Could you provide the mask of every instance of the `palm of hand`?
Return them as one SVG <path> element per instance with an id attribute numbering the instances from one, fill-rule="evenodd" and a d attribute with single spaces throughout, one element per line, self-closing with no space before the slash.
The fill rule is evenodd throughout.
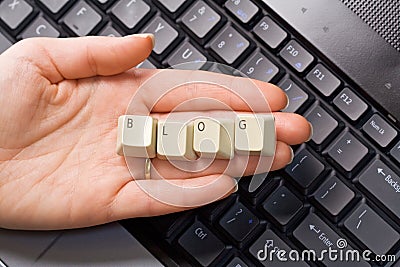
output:
<path id="1" fill-rule="evenodd" d="M 186 209 L 158 202 L 142 191 L 133 181 L 124 159 L 115 153 L 115 147 L 118 116 L 124 114 L 131 98 L 144 79 L 149 77 L 152 72 L 125 72 L 146 58 L 151 51 L 151 38 L 135 37 L 97 39 L 93 37 L 72 40 L 55 40 L 45 39 L 25 42 L 26 46 L 18 45 L 0 56 L 0 68 L 9 70 L 0 73 L 0 174 L 0 227 L 19 229 L 53 229 L 83 227 L 131 217 L 161 214 Z M 288 145 L 304 141 L 309 134 L 304 120 L 287 116 L 281 123 L 282 127 L 292 123 L 294 128 L 283 131 L 289 135 L 295 131 L 298 137 L 290 139 L 279 132 L 277 150 L 278 166 L 283 166 L 291 159 Z M 205 202 L 211 201 L 210 195 L 225 193 L 232 188 L 232 178 L 223 176 L 208 194 L 190 195 L 194 199 L 198 198 Z M 201 185 L 216 179 L 220 166 L 215 170 L 187 180 L 181 178 L 182 183 Z M 285 106 L 286 99 L 276 91 L 269 95 L 279 94 L 275 99 L 277 111 Z M 166 171 L 182 178 L 190 176 L 161 163 Z M 38 55 L 29 55 L 36 50 Z"/>
<path id="2" fill-rule="evenodd" d="M 8 91 L 4 93 L 2 109 L 8 111 L 1 114 L 8 119 L 0 119 L 7 122 L 7 132 L 1 135 L 0 147 L 6 148 L 1 155 L 1 172 L 7 174 L 7 179 L 0 181 L 0 191 L 14 193 L 0 201 L 0 210 L 8 209 L 8 221 L 21 222 L 22 226 L 28 221 L 33 225 L 42 223 L 43 218 L 57 220 L 60 227 L 79 226 L 75 223 L 81 221 L 85 225 L 108 221 L 112 215 L 110 211 L 115 197 L 123 186 L 132 179 L 123 159 L 115 154 L 116 117 L 124 112 L 133 90 L 125 90 L 128 73 L 112 77 L 92 78 L 81 80 L 65 80 L 57 84 L 51 84 L 28 62 L 22 62 L 24 71 L 12 74 L 9 79 L 1 80 L 1 84 L 10 84 Z M 20 87 L 34 83 L 35 86 Z M 10 143 L 10 136 L 16 137 Z M 22 104 L 17 103 L 23 98 Z M 131 77 L 130 82 L 136 82 Z"/>

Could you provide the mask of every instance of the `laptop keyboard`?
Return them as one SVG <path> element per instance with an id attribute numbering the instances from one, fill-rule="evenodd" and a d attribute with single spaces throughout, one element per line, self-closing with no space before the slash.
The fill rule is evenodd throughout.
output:
<path id="1" fill-rule="evenodd" d="M 256 254 L 266 247 L 289 251 L 311 249 L 319 252 L 330 247 L 337 250 L 337 239 L 346 239 L 346 249 L 371 250 L 373 254 L 392 254 L 400 257 L 400 211 L 399 206 L 400 180 L 399 175 L 400 151 L 399 130 L 376 109 L 367 98 L 359 94 L 349 81 L 339 75 L 340 70 L 329 62 L 325 62 L 317 51 L 263 4 L 250 0 L 206 0 L 202 1 L 174 0 L 2 0 L 0 4 L 0 53 L 20 39 L 38 36 L 62 37 L 91 35 L 118 36 L 149 31 L 156 36 L 156 45 L 150 58 L 137 67 L 144 68 L 164 68 L 191 61 L 203 62 L 205 59 L 230 65 L 241 72 L 233 71 L 214 65 L 197 63 L 196 68 L 233 75 L 243 73 L 249 77 L 277 84 L 289 95 L 290 103 L 285 111 L 303 114 L 313 124 L 314 134 L 310 141 L 295 148 L 295 159 L 283 170 L 272 172 L 256 192 L 248 192 L 249 179 L 241 179 L 238 192 L 221 201 L 193 210 L 169 215 L 122 221 L 123 225 L 134 234 L 157 256 L 166 255 L 179 265 L 222 266 L 368 266 L 372 265 L 399 266 L 400 262 L 332 262 L 328 260 L 299 262 L 259 261 Z"/>

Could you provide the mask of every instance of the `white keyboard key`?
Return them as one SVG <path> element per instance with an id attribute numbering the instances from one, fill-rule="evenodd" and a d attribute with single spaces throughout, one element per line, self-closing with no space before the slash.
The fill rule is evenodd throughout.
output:
<path id="1" fill-rule="evenodd" d="M 117 148 L 117 152 L 119 155 L 123 155 L 131 157 L 152 158 L 156 157 L 156 134 L 157 120 L 151 117 L 147 116 L 127 115 L 119 116 L 118 125 Z"/>
<path id="2" fill-rule="evenodd" d="M 220 119 L 216 120 L 210 119 L 198 119 L 194 121 L 194 129 L 193 146 L 195 151 L 199 156 L 207 158 L 228 159 L 232 159 L 234 156 L 234 121 L 227 119 Z"/>
<path id="3" fill-rule="evenodd" d="M 274 118 L 272 114 L 241 114 L 236 117 L 235 124 L 235 150 L 238 154 L 243 155 L 251 154 L 249 155 L 273 156 L 275 151 L 275 141 L 276 143 Z"/>
<path id="4" fill-rule="evenodd" d="M 188 124 L 184 122 L 172 121 L 158 121 L 157 140 L 157 157 L 161 159 L 174 160 L 193 160 L 197 159 L 197 155 L 193 149 L 193 123 Z"/>

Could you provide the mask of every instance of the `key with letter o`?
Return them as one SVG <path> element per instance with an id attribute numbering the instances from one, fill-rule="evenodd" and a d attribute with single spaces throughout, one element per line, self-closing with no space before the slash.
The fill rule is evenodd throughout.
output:
<path id="1" fill-rule="evenodd" d="M 216 120 L 210 119 L 198 119 L 194 121 L 194 139 L 193 143 L 194 151 L 200 156 L 207 158 L 228 159 L 232 159 L 234 155 L 234 121 L 229 119 L 220 119 Z"/>

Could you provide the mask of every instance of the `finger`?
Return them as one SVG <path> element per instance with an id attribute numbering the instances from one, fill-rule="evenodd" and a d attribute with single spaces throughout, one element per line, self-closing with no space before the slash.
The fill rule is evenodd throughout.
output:
<path id="1" fill-rule="evenodd" d="M 277 170 L 285 166 L 291 162 L 293 156 L 291 148 L 285 143 L 277 140 L 276 147 L 275 157 L 245 156 L 236 155 L 232 160 L 218 159 L 213 161 L 212 159 L 201 159 L 189 162 L 178 161 L 172 162 L 155 158 L 152 160 L 151 173 L 152 179 L 184 179 L 212 175 L 221 173 L 233 177 L 240 177 Z"/>
<path id="2" fill-rule="evenodd" d="M 225 197 L 237 190 L 237 182 L 229 176 L 217 174 L 219 175 L 213 175 L 191 179 L 169 180 L 151 180 L 131 181 L 119 190 L 110 206 L 108 214 L 111 214 L 110 221 L 141 216 L 152 216 L 181 211 L 190 208 L 201 206 L 207 204 Z"/>
<path id="3" fill-rule="evenodd" d="M 98 75 L 108 76 L 121 73 L 135 66 L 149 56 L 153 47 L 153 35 L 134 35 L 123 37 L 109 37 L 97 36 L 74 38 L 31 38 L 22 41 L 4 53 L 5 56 L 21 56 L 30 60 L 40 69 L 42 75 L 46 77 L 51 83 L 57 83 L 65 79 L 74 79 L 90 77 Z"/>
<path id="4" fill-rule="evenodd" d="M 157 159 L 158 158 L 152 159 L 151 175 L 152 179 L 181 179 L 194 178 L 204 176 L 213 175 L 221 173 L 233 177 L 247 176 L 256 173 L 269 172 L 274 157 L 247 156 L 236 155 L 233 159 L 206 159 L 202 158 L 195 161 L 172 161 Z"/>
<path id="5" fill-rule="evenodd" d="M 279 140 L 291 145 L 299 144 L 307 141 L 311 138 L 312 134 L 312 127 L 310 123 L 303 117 L 299 115 L 294 113 L 290 113 L 276 112 L 274 114 L 275 120 L 275 124 L 277 140 Z"/>
<path id="6" fill-rule="evenodd" d="M 162 113 L 174 111 L 194 111 L 217 110 L 227 110 L 264 112 L 277 111 L 285 108 L 287 101 L 287 96 L 281 89 L 274 85 L 259 81 L 240 77 L 236 77 L 204 71 L 170 70 L 153 71 L 149 70 L 136 70 L 134 75 L 144 76 L 149 77 L 137 93 L 139 97 L 137 103 L 131 103 L 133 109 L 138 110 L 137 105 L 140 105 L 140 101 L 144 101 L 145 108 L 143 110 Z"/>
<path id="7" fill-rule="evenodd" d="M 271 171 L 277 170 L 283 168 L 287 165 L 291 163 L 293 160 L 294 155 L 293 150 L 290 146 L 283 142 L 279 141 L 277 141 L 276 148 L 275 157 L 271 167 Z"/>

